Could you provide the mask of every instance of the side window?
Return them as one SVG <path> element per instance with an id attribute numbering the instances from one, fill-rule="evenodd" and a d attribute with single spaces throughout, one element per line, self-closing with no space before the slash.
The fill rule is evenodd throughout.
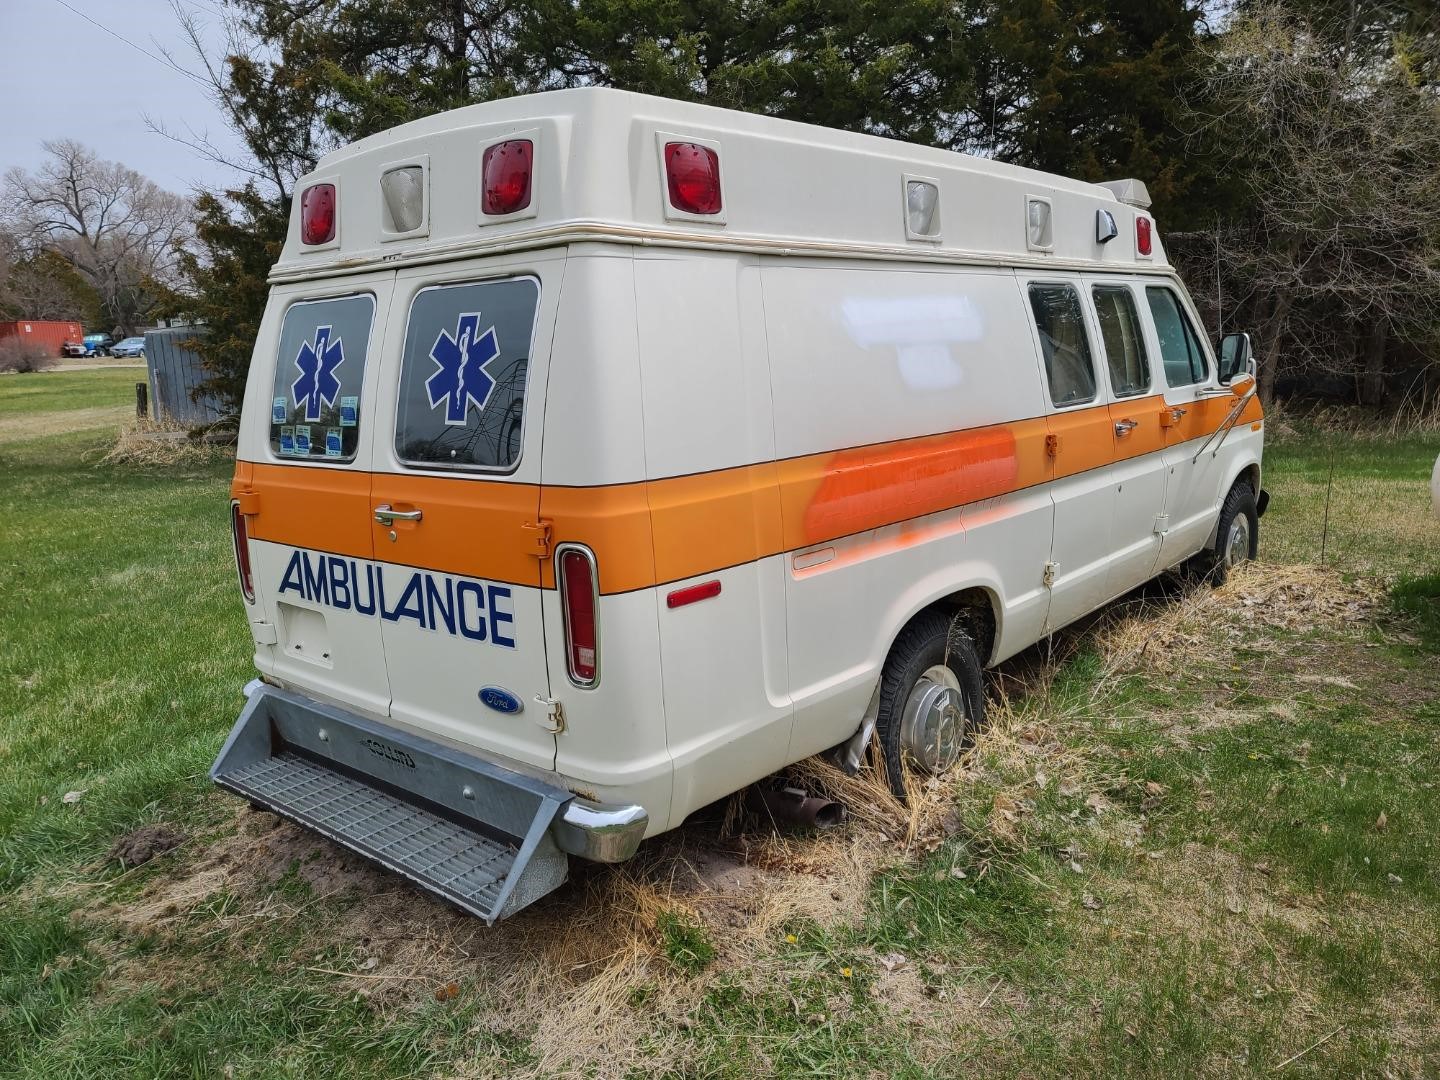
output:
<path id="1" fill-rule="evenodd" d="M 1029 296 L 1040 338 L 1051 397 L 1057 407 L 1093 401 L 1097 395 L 1095 374 L 1079 294 L 1072 286 L 1061 284 L 1032 284 L 1029 288 Z"/>
<path id="2" fill-rule="evenodd" d="M 1131 396 L 1149 391 L 1151 374 L 1134 296 L 1129 288 L 1122 286 L 1097 286 L 1092 290 L 1114 393 L 1118 397 Z"/>
<path id="3" fill-rule="evenodd" d="M 1207 365 L 1202 345 L 1185 314 L 1175 293 L 1169 288 L 1152 286 L 1146 288 L 1147 298 L 1158 338 L 1167 384 L 1173 388 L 1204 382 L 1207 377 Z"/>
<path id="4" fill-rule="evenodd" d="M 359 403 L 375 307 L 374 298 L 367 293 L 335 299 L 294 303 L 286 312 L 282 324 L 271 405 L 270 448 L 278 456 L 345 462 L 354 458 L 359 441 L 360 426 Z"/>
<path id="5" fill-rule="evenodd" d="M 515 465 L 520 453 L 526 381 L 540 289 L 536 280 L 524 278 L 471 284 L 438 286 L 422 290 L 412 302 L 405 340 L 397 410 L 396 452 L 404 462 L 421 465 L 505 470 Z"/>

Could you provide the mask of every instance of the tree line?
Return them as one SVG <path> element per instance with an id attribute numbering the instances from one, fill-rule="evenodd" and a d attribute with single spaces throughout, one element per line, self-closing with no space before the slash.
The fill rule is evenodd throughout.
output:
<path id="1" fill-rule="evenodd" d="M 196 197 L 186 235 L 160 273 L 165 303 L 209 324 L 212 331 L 200 347 L 211 378 L 203 390 L 238 399 L 265 299 L 265 278 L 281 247 L 295 183 L 327 150 L 418 117 L 492 98 L 561 87 L 601 85 L 696 101 L 975 153 L 1086 180 L 1138 177 L 1148 184 L 1162 232 L 1212 330 L 1251 329 L 1265 398 L 1318 391 L 1366 404 L 1392 406 L 1436 390 L 1434 363 L 1440 348 L 1440 0 L 678 0 L 226 0 L 227 49 L 207 54 L 195 16 L 179 16 L 216 101 L 245 146 L 245 184 Z M 27 259 L 55 259 L 55 248 L 32 242 Z M 18 178 L 11 172 L 5 203 L 14 219 Z M 95 277 L 60 249 L 60 260 L 89 282 Z"/>

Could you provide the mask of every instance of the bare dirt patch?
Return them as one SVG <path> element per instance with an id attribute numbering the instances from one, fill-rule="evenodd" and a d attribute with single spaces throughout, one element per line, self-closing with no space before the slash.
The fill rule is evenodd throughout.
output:
<path id="1" fill-rule="evenodd" d="M 117 860 L 127 868 L 139 866 L 183 843 L 187 837 L 181 830 L 162 824 L 150 824 L 131 831 L 118 839 L 110 850 L 109 858 Z"/>

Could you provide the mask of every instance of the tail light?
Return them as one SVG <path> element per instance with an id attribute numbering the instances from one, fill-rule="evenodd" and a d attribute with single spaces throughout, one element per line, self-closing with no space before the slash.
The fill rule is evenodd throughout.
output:
<path id="1" fill-rule="evenodd" d="M 678 210 L 699 215 L 718 214 L 722 208 L 722 199 L 718 155 L 715 150 L 696 143 L 673 142 L 665 144 L 664 157 L 670 204 Z"/>
<path id="2" fill-rule="evenodd" d="M 593 554 L 586 548 L 568 546 L 560 549 L 557 559 L 558 583 L 561 595 L 567 667 L 570 680 L 580 686 L 594 686 L 598 680 L 599 666 L 597 604 L 598 599 L 597 572 Z"/>
<path id="3" fill-rule="evenodd" d="M 1153 249 L 1153 229 L 1151 219 L 1141 216 L 1136 218 L 1136 231 L 1137 253 L 1142 256 L 1151 256 Z"/>
<path id="4" fill-rule="evenodd" d="M 523 210 L 530 206 L 533 151 L 533 142 L 527 139 L 514 139 L 495 144 L 485 149 L 482 161 L 482 210 L 487 215 L 506 215 Z"/>
<path id="5" fill-rule="evenodd" d="M 311 246 L 325 244 L 334 239 L 336 231 L 336 188 L 334 184 L 324 183 L 310 186 L 301 194 L 301 221 L 302 243 Z"/>
<path id="6" fill-rule="evenodd" d="M 246 520 L 237 503 L 232 503 L 232 532 L 237 569 L 244 598 L 249 603 L 255 603 L 255 596 L 248 544 L 248 534 Z"/>

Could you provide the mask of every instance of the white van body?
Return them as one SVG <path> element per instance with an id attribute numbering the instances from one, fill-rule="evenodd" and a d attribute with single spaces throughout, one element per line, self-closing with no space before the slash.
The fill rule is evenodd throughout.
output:
<path id="1" fill-rule="evenodd" d="M 1263 424 L 1257 400 L 1222 387 L 1199 320 L 1152 227 L 1142 184 L 1093 185 L 935 149 L 618 91 L 585 88 L 486 103 L 406 124 L 329 155 L 303 180 L 255 350 L 242 419 L 233 493 L 245 604 L 262 681 L 214 771 L 222 784 L 371 855 L 491 919 L 563 880 L 563 853 L 617 859 L 698 809 L 796 761 L 856 738 L 898 634 L 927 609 L 961 612 L 986 664 L 994 664 L 1209 547 L 1237 480 L 1259 498 Z M 333 820 L 296 799 L 340 773 L 352 787 L 326 795 L 354 810 L 372 796 L 424 807 L 442 833 L 486 801 L 464 769 L 534 797 L 514 823 L 474 822 L 514 854 L 560 852 L 558 865 L 502 899 L 466 900 L 411 854 L 365 839 L 358 812 Z M 482 169 L 488 149 L 530 142 L 527 205 L 487 215 Z M 665 158 L 674 143 L 719 173 L 719 210 L 701 214 L 676 207 Z M 595 573 L 594 642 L 566 640 L 585 598 L 557 588 L 557 566 L 569 550 Z M 235 778 L 288 747 L 318 776 L 264 790 Z M 333 185 L 334 237 L 305 244 L 302 204 L 316 185 Z M 409 218 L 388 202 L 381 175 L 408 168 Z M 350 756 L 326 749 L 349 724 L 363 748 Z M 389 840 L 412 828 L 399 808 Z"/>

